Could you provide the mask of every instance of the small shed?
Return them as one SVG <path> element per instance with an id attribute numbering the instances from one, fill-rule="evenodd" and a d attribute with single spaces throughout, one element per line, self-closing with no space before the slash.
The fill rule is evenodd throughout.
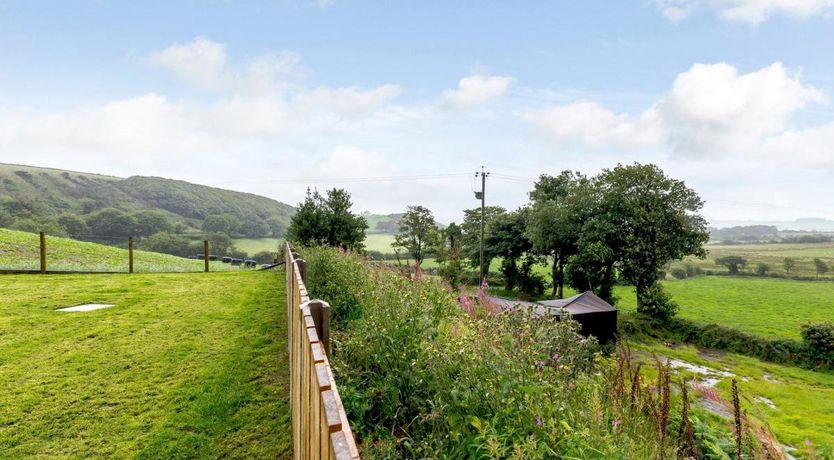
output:
<path id="1" fill-rule="evenodd" d="M 568 298 L 538 301 L 537 303 L 550 308 L 551 314 L 560 315 L 563 310 L 570 314 L 573 320 L 577 321 L 580 326 L 580 334 L 587 336 L 595 336 L 601 344 L 614 342 L 616 338 L 618 312 L 616 308 L 597 296 L 592 291 L 587 291 Z"/>

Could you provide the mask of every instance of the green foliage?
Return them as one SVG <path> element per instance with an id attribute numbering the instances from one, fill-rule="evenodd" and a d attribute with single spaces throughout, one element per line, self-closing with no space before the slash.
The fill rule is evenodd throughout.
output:
<path id="1" fill-rule="evenodd" d="M 671 274 L 674 278 L 679 279 L 684 279 L 688 277 L 689 277 L 689 275 L 686 269 L 677 267 L 671 270 Z"/>
<path id="2" fill-rule="evenodd" d="M 461 250 L 462 258 L 468 261 L 468 265 L 473 268 L 478 268 L 480 263 L 480 239 L 481 217 L 481 207 L 472 209 L 464 210 L 464 218 L 461 225 Z M 504 208 L 497 206 L 486 206 L 484 209 L 484 221 L 485 235 L 489 234 L 491 230 L 491 226 L 497 217 L 506 213 Z M 485 252 L 484 263 L 484 273 L 488 272 L 491 261 Z"/>
<path id="3" fill-rule="evenodd" d="M 323 197 L 318 191 L 312 191 L 308 188 L 304 202 L 300 203 L 287 231 L 288 240 L 304 245 L 323 245 L 348 249 L 361 249 L 367 227 L 367 223 L 363 217 L 351 213 L 352 204 L 350 200 L 350 195 L 344 190 L 335 188 L 327 191 L 327 196 Z"/>
<path id="4" fill-rule="evenodd" d="M 664 290 L 662 285 L 658 283 L 654 283 L 644 290 L 642 302 L 637 304 L 637 312 L 655 321 L 667 321 L 675 315 L 679 309 L 678 304 L 672 300 L 671 296 Z"/>
<path id="5" fill-rule="evenodd" d="M 801 333 L 803 341 L 818 358 L 829 361 L 834 367 L 834 323 L 829 321 L 821 323 L 803 325 L 801 329 Z"/>
<path id="6" fill-rule="evenodd" d="M 16 220 L 10 227 L 13 230 L 22 231 L 32 233 L 38 233 L 42 231 L 49 235 L 66 236 L 67 234 L 66 230 L 57 222 L 53 218 L 44 217 L 42 218 L 24 218 Z"/>
<path id="7" fill-rule="evenodd" d="M 823 275 L 829 271 L 829 267 L 827 263 L 822 260 L 818 258 L 816 258 L 812 261 L 814 262 L 815 269 L 817 276 Z"/>
<path id="8" fill-rule="evenodd" d="M 422 263 L 427 253 L 436 252 L 441 242 L 441 237 L 434 216 L 430 210 L 421 206 L 408 206 L 406 211 L 399 223 L 399 232 L 395 237 L 392 247 L 405 252 L 413 258 L 418 266 Z"/>
<path id="9" fill-rule="evenodd" d="M 759 263 L 758 263 L 755 270 L 757 275 L 761 276 L 765 276 L 770 270 L 770 266 L 765 263 L 761 262 Z"/>
<path id="10" fill-rule="evenodd" d="M 87 236 L 89 233 L 89 229 L 85 221 L 81 218 L 72 214 L 62 214 L 57 220 L 57 222 L 66 232 L 68 236 L 78 239 Z"/>
<path id="11" fill-rule="evenodd" d="M 738 274 L 741 268 L 742 268 L 746 265 L 748 261 L 744 258 L 740 256 L 731 255 L 715 259 L 715 264 L 726 266 L 730 274 Z"/>
<path id="12" fill-rule="evenodd" d="M 150 252 L 155 252 L 185 257 L 192 254 L 189 249 L 190 241 L 174 234 L 167 232 L 159 232 L 148 237 L 141 239 L 138 243 L 137 247 Z"/>
<path id="13" fill-rule="evenodd" d="M 671 445 L 658 447 L 653 420 L 641 413 L 629 420 L 621 420 L 608 400 L 614 394 L 604 375 L 608 374 L 605 362 L 594 355 L 594 343 L 575 335 L 576 323 L 537 317 L 527 312 L 493 314 L 479 308 L 466 315 L 454 295 L 431 281 L 414 282 L 386 269 L 370 269 L 359 259 L 325 249 L 309 249 L 301 251 L 308 264 L 308 287 L 312 295 L 329 301 L 335 317 L 343 318 L 331 322 L 334 350 L 332 364 L 346 411 L 362 447 L 364 458 L 497 458 L 515 455 L 519 458 L 572 457 L 578 458 L 655 457 L 660 449 L 671 459 Z"/>
<path id="14" fill-rule="evenodd" d="M 288 380 L 286 316 L 283 275 L 273 272 L 106 275 L 3 275 L 3 300 L 0 304 L 0 352 L 3 362 L 0 378 L 1 458 L 290 458 L 292 441 L 289 401 L 286 396 Z M 116 304 L 113 308 L 84 313 L 62 313 L 54 309 L 93 301 Z"/>
<path id="15" fill-rule="evenodd" d="M 235 216 L 228 214 L 224 214 L 222 215 L 212 215 L 206 216 L 201 225 L 201 229 L 206 232 L 215 233 L 222 233 L 228 235 L 234 235 L 238 230 L 240 223 Z"/>
<path id="16" fill-rule="evenodd" d="M 136 224 L 134 232 L 136 236 L 146 236 L 161 232 L 168 232 L 172 231 L 172 226 L 165 214 L 159 211 L 153 210 L 145 210 L 133 214 Z"/>
<path id="17" fill-rule="evenodd" d="M 786 273 L 790 273 L 793 268 L 795 267 L 796 263 L 794 259 L 789 257 L 785 257 L 783 261 L 783 267 Z"/>
<path id="18" fill-rule="evenodd" d="M 134 234 L 137 226 L 136 219 L 131 215 L 118 209 L 112 208 L 107 208 L 101 210 L 87 218 L 87 224 L 92 235 L 98 237 L 122 237 L 126 238 Z"/>
<path id="19" fill-rule="evenodd" d="M 91 174 L 61 171 L 45 168 L 0 164 L 0 226 L 10 226 L 14 220 L 26 218 L 40 219 L 62 214 L 88 215 L 106 208 L 118 208 L 130 214 L 149 210 L 162 211 L 169 221 L 199 227 L 201 220 L 210 215 L 230 214 L 241 223 L 257 222 L 249 227 L 264 232 L 255 236 L 268 236 L 286 227 L 293 212 L 292 207 L 265 197 L 209 187 L 164 178 L 135 176 L 127 179 Z M 156 226 L 143 232 L 146 236 L 170 228 Z M 180 229 L 172 229 L 177 233 L 182 233 Z"/>

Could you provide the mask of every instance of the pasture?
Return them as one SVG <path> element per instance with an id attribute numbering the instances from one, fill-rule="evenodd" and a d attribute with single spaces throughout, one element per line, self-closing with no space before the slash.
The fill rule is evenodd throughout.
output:
<path id="1" fill-rule="evenodd" d="M 665 281 L 663 286 L 680 306 L 679 316 L 701 323 L 713 323 L 769 338 L 799 339 L 801 324 L 831 320 L 834 316 L 834 282 L 800 281 L 759 277 L 702 276 L 683 280 Z M 615 294 L 619 298 L 618 307 L 627 311 L 634 310 L 637 305 L 633 287 L 616 287 Z"/>
<path id="2" fill-rule="evenodd" d="M 792 446 L 803 453 L 805 440 L 809 440 L 815 445 L 818 452 L 831 452 L 834 444 L 834 374 L 810 371 L 790 366 L 782 366 L 763 362 L 754 358 L 733 354 L 702 350 L 686 345 L 667 346 L 656 342 L 631 344 L 642 361 L 647 363 L 646 368 L 651 368 L 656 358 L 663 360 L 669 358 L 704 367 L 693 371 L 679 366 L 675 373 L 675 380 L 707 380 L 704 370 L 729 372 L 736 377 L 742 396 L 742 406 L 748 413 L 769 425 L 781 442 Z M 717 394 L 726 401 L 731 400 L 731 376 L 709 375 L 719 379 L 715 387 Z"/>
<path id="3" fill-rule="evenodd" d="M 816 276 L 813 259 L 818 257 L 830 265 L 834 265 L 834 243 L 779 243 L 777 244 L 754 244 L 722 245 L 710 244 L 705 246 L 708 252 L 706 259 L 699 259 L 692 257 L 688 257 L 682 262 L 673 263 L 672 267 L 678 267 L 687 264 L 691 264 L 706 270 L 727 271 L 724 267 L 717 265 L 714 259 L 732 255 L 744 257 L 748 262 L 745 271 L 752 272 L 756 269 L 757 264 L 762 263 L 769 264 L 771 272 L 786 274 L 783 264 L 784 258 L 793 258 L 796 263 L 795 267 L 790 271 L 789 275 Z M 834 273 L 830 272 L 825 276 L 832 277 Z"/>
<path id="4" fill-rule="evenodd" d="M 128 250 L 117 247 L 57 237 L 47 236 L 47 269 L 53 271 L 128 271 Z M 37 270 L 39 266 L 39 235 L 31 233 L 10 230 L 0 228 L 0 269 L 9 270 Z M 192 272 L 201 271 L 205 268 L 203 260 L 192 260 L 171 255 L 134 250 L 134 271 L 139 272 Z M 210 270 L 215 271 L 237 270 L 239 268 L 218 262 L 211 262 Z"/>
<path id="5" fill-rule="evenodd" d="M 288 458 L 290 445 L 285 306 L 283 274 L 270 271 L 226 273 L 102 275 L 6 275 L 0 278 L 3 288 L 0 309 L 0 450 L 8 458 L 209 458 Z M 115 304 L 112 308 L 86 312 L 55 312 L 56 308 L 90 302 Z"/>
<path id="6" fill-rule="evenodd" d="M 283 239 L 279 238 L 232 238 L 232 243 L 236 248 L 245 252 L 250 256 L 262 251 L 277 253 L 284 241 Z"/>

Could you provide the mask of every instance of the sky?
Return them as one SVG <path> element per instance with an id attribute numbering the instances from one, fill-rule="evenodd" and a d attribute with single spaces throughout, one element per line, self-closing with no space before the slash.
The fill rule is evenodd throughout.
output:
<path id="1" fill-rule="evenodd" d="M 460 219 L 463 209 L 477 207 L 475 170 L 488 170 L 486 202 L 512 209 L 524 205 L 537 176 L 569 169 L 593 175 L 619 164 L 654 163 L 696 190 L 706 202 L 702 212 L 710 221 L 789 220 L 805 217 L 834 218 L 834 0 L 691 0 L 474 2 L 470 1 L 369 2 L 356 0 L 190 1 L 0 1 L 0 161 L 122 176 L 154 175 L 261 194 L 294 205 L 303 199 L 306 189 L 346 188 L 352 194 L 356 211 L 402 212 L 407 205 L 425 205 L 444 223 Z"/>

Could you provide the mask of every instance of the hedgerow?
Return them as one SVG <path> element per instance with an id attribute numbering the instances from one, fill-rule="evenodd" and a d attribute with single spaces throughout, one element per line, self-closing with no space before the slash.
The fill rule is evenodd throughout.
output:
<path id="1" fill-rule="evenodd" d="M 670 390 L 669 372 L 653 386 L 640 382 L 640 367 L 632 365 L 628 353 L 618 353 L 613 359 L 602 356 L 594 340 L 578 337 L 576 322 L 536 316 L 528 311 L 503 312 L 491 307 L 484 296 L 479 300 L 462 296 L 434 280 L 414 280 L 388 267 L 367 265 L 361 258 L 329 249 L 316 248 L 301 250 L 308 265 L 308 286 L 311 296 L 329 301 L 332 309 L 331 338 L 333 349 L 330 359 L 341 396 L 364 458 L 674 458 L 680 449 L 708 449 L 701 439 L 730 439 L 693 416 L 680 413 L 680 397 Z M 688 433 L 695 426 L 699 446 L 688 446 L 679 433 Z"/>

